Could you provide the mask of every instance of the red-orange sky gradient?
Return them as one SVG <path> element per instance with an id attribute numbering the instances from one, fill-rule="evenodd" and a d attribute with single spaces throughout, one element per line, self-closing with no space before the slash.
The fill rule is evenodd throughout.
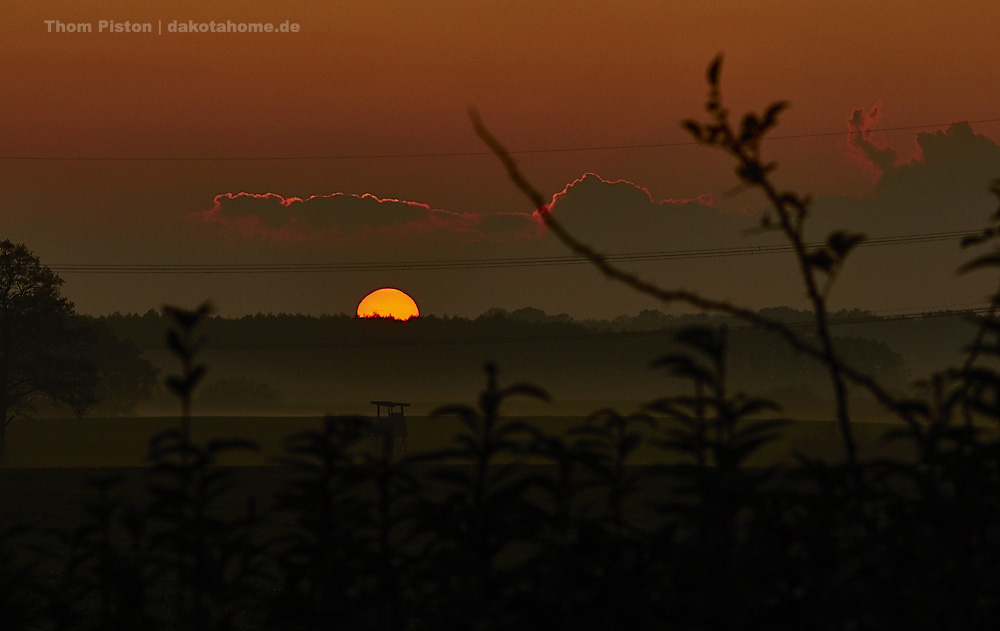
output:
<path id="1" fill-rule="evenodd" d="M 1000 172 L 1000 40 L 1000 5 L 993 1 L 779 2 L 545 2 L 390 1 L 348 2 L 90 2 L 13 0 L 0 7 L 0 68 L 4 77 L 0 113 L 0 237 L 23 242 L 65 277 L 65 292 L 84 313 L 144 311 L 169 301 L 190 306 L 210 297 L 224 315 L 263 312 L 350 313 L 370 286 L 396 286 L 419 295 L 426 314 L 476 315 L 491 307 L 535 307 L 582 317 L 608 317 L 658 306 L 606 282 L 585 265 L 553 265 L 423 268 L 387 263 L 563 256 L 569 254 L 532 220 L 531 208 L 488 154 L 472 131 L 467 109 L 473 105 L 496 136 L 514 151 L 660 144 L 666 146 L 516 154 L 524 171 L 541 190 L 558 198 L 553 211 L 605 253 L 626 253 L 733 247 L 768 242 L 742 233 L 762 204 L 754 195 L 725 196 L 736 182 L 728 158 L 689 144 L 680 120 L 703 115 L 706 64 L 722 51 L 724 96 L 735 114 L 781 100 L 791 101 L 774 136 L 800 136 L 766 142 L 766 155 L 780 163 L 779 183 L 818 195 L 815 240 L 829 227 L 857 228 L 875 237 L 972 229 L 982 226 L 996 206 L 988 185 Z M 951 270 L 966 257 L 952 241 L 861 249 L 833 294 L 834 305 L 887 312 L 979 304 L 991 287 L 981 277 L 956 279 Z M 778 255 L 664 260 L 632 266 L 662 284 L 697 289 L 756 307 L 803 302 L 786 259 Z M 80 273 L 67 265 L 306 264 L 342 265 L 336 271 L 190 274 Z M 162 33 L 174 21 L 297 22 L 299 33 Z M 154 33 L 49 33 L 45 23 L 150 22 Z"/>

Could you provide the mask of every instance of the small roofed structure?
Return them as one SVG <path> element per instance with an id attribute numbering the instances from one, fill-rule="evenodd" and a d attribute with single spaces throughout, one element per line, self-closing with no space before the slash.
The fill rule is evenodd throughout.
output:
<path id="1" fill-rule="evenodd" d="M 406 444 L 407 430 L 404 409 L 410 403 L 381 400 L 374 400 L 369 403 L 376 405 L 376 415 L 370 440 L 373 450 L 381 447 L 382 453 L 389 457 L 406 452 Z M 386 408 L 386 415 L 382 416 L 382 408 Z"/>

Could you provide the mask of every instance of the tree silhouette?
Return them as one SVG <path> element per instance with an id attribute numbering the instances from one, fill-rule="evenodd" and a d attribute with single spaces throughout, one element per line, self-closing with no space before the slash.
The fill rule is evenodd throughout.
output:
<path id="1" fill-rule="evenodd" d="M 84 330 L 74 318 L 73 304 L 60 295 L 59 288 L 63 281 L 40 261 L 26 246 L 6 240 L 0 243 L 0 465 L 4 459 L 7 428 L 16 416 L 30 413 L 39 402 L 46 399 L 69 406 L 75 414 L 80 415 L 95 402 L 97 379 L 96 367 L 85 355 L 83 343 L 86 337 Z"/>
<path id="2" fill-rule="evenodd" d="M 96 405 L 88 411 L 94 415 L 122 417 L 132 415 L 140 401 L 152 397 L 158 385 L 159 369 L 143 357 L 142 350 L 132 341 L 122 338 L 104 321 L 84 316 L 77 316 L 82 326 L 86 327 L 87 336 L 81 348 L 93 362 L 97 370 Z"/>

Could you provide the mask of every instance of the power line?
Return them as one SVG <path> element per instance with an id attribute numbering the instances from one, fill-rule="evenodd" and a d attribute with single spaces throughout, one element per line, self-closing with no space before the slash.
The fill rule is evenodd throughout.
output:
<path id="1" fill-rule="evenodd" d="M 339 154 L 308 156 L 267 156 L 249 157 L 243 156 L 191 157 L 168 157 L 114 156 L 110 157 L 58 156 L 0 156 L 0 160 L 13 161 L 94 162 L 240 162 L 263 161 L 303 161 L 434 158 L 490 156 L 494 153 L 487 150 L 471 151 L 394 153 L 366 154 Z M 572 147 L 534 148 L 508 151 L 512 154 L 543 154 L 682 147 L 700 145 L 696 140 L 658 143 L 599 145 Z M 841 136 L 851 131 L 834 131 L 768 136 L 765 140 L 785 140 Z M 878 132 L 903 131 L 948 126 L 953 123 L 928 123 L 926 124 L 879 128 L 865 131 Z M 1000 118 L 960 121 L 972 124 L 1000 123 Z"/>
<path id="2" fill-rule="evenodd" d="M 66 274 L 186 274 L 342 273 L 352 272 L 506 268 L 588 264 L 589 260 L 573 255 L 539 257 L 376 262 L 328 263 L 260 263 L 225 264 L 217 263 L 193 264 L 56 264 L 48 266 L 55 272 Z M 790 244 L 612 254 L 604 256 L 607 261 L 616 263 L 643 262 L 769 254 L 793 251 Z M 982 231 L 952 231 L 870 238 L 860 243 L 858 247 L 873 247 L 957 240 L 970 236 L 981 235 Z M 823 243 L 815 242 L 806 245 L 810 248 L 821 247 Z"/>

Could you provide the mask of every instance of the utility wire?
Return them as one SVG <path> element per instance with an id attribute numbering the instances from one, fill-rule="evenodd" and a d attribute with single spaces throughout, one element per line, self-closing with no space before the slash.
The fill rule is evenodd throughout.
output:
<path id="1" fill-rule="evenodd" d="M 341 154 L 306 156 L 273 156 L 243 157 L 229 156 L 205 157 L 155 157 L 127 156 L 97 157 L 75 156 L 24 156 L 8 155 L 0 156 L 0 160 L 13 161 L 94 162 L 238 162 L 261 161 L 299 161 L 397 159 L 495 156 L 490 150 L 471 151 L 394 153 L 368 154 Z M 700 145 L 692 140 L 660 143 L 601 145 L 574 147 L 534 148 L 507 151 L 511 154 L 544 154 L 681 147 Z M 842 136 L 852 131 L 835 131 L 767 136 L 765 140 L 784 140 Z M 949 126 L 953 123 L 929 123 L 925 124 L 880 128 L 864 131 L 869 132 L 889 132 Z M 972 124 L 1000 123 L 1000 118 L 960 121 Z"/>
<path id="2" fill-rule="evenodd" d="M 541 257 L 375 262 L 323 263 L 161 264 L 55 264 L 47 266 L 55 272 L 66 274 L 198 274 L 331 273 L 385 271 L 409 271 L 530 267 L 589 264 L 589 260 L 576 256 Z M 754 246 L 613 254 L 605 256 L 606 260 L 616 262 L 643 262 L 769 254 L 793 251 L 790 244 Z M 858 247 L 868 247 L 936 242 L 960 239 L 981 234 L 981 231 L 953 231 L 871 238 L 861 242 Z M 823 242 L 807 243 L 808 248 L 821 247 Z"/>

